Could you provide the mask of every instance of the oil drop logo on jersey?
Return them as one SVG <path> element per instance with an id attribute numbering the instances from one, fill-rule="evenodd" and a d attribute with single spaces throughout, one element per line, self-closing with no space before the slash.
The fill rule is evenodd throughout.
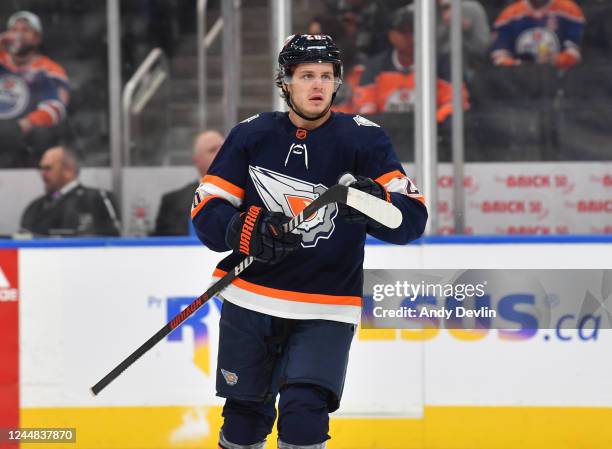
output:
<path id="1" fill-rule="evenodd" d="M 263 168 L 250 166 L 249 173 L 259 195 L 268 210 L 283 213 L 287 216 L 296 216 L 315 199 L 328 189 L 322 184 L 314 184 Z M 297 228 L 302 236 L 302 247 L 314 247 L 319 239 L 327 239 L 333 234 L 335 227 L 334 220 L 339 212 L 336 203 L 325 206 L 309 217 Z"/>

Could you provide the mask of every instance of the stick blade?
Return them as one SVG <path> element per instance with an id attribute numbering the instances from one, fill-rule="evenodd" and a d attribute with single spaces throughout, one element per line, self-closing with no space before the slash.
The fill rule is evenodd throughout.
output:
<path id="1" fill-rule="evenodd" d="M 400 226 L 402 222 L 402 215 L 400 210 L 391 203 L 380 199 L 361 191 L 349 187 L 347 197 L 347 205 L 359 211 L 389 228 L 394 229 Z"/>

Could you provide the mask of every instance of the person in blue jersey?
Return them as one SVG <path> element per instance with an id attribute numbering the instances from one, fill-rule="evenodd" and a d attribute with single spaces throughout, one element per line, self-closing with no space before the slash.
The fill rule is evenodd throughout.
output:
<path id="1" fill-rule="evenodd" d="M 70 95 L 70 89 L 68 77 L 62 66 L 40 52 L 43 39 L 43 30 L 39 17 L 28 11 L 18 11 L 10 16 L 7 22 L 7 31 L 0 33 L 0 139 L 2 143 L 0 150 L 0 167 L 13 168 L 36 165 L 45 150 L 58 144 L 60 134 L 59 127 L 66 116 Z"/>
<path id="2" fill-rule="evenodd" d="M 581 54 L 580 47 L 585 24 L 585 18 L 581 9 L 573 0 L 517 0 L 502 11 L 496 20 L 494 26 L 495 41 L 492 46 L 491 59 L 494 65 L 501 66 L 515 66 L 524 62 L 539 64 L 551 64 L 562 70 L 568 69 L 581 61 Z"/>
<path id="3" fill-rule="evenodd" d="M 404 244 L 421 236 L 428 218 L 423 198 L 403 170 L 388 137 L 378 125 L 358 115 L 337 114 L 330 109 L 342 81 L 342 64 L 339 51 L 330 36 L 314 35 L 291 35 L 280 52 L 276 83 L 288 105 L 289 112 L 260 113 L 234 126 L 195 194 L 191 216 L 199 239 L 213 251 L 233 251 L 217 265 L 212 277 L 220 278 L 248 255 L 257 260 L 223 291 L 216 387 L 218 396 L 226 398 L 218 446 L 224 449 L 263 448 L 276 418 L 275 402 L 278 395 L 278 449 L 324 448 L 329 437 L 329 414 L 338 409 L 342 395 L 350 346 L 361 311 L 365 234 L 396 244 Z M 332 204 L 320 209 L 292 233 L 284 234 L 281 226 L 348 172 L 357 177 L 351 186 L 394 204 L 403 214 L 403 223 L 396 229 L 389 229 L 350 208 Z"/>

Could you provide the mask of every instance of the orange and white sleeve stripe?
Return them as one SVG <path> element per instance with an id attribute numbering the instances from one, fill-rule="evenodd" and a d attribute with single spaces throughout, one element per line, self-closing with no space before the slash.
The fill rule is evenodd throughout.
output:
<path id="1" fill-rule="evenodd" d="M 38 108 L 29 114 L 28 118 L 34 126 L 43 127 L 51 127 L 57 125 L 66 115 L 66 109 L 63 103 L 58 100 L 48 100 L 38 104 Z"/>
<path id="2" fill-rule="evenodd" d="M 224 199 L 237 208 L 240 207 L 244 198 L 244 189 L 241 188 L 220 177 L 212 175 L 206 175 L 202 180 L 195 192 L 191 212 L 192 219 L 197 215 L 207 202 L 214 198 L 220 198 Z"/>
<path id="3" fill-rule="evenodd" d="M 388 193 L 400 193 L 417 200 L 423 204 L 425 204 L 424 196 L 420 193 L 414 184 L 405 174 L 398 170 L 395 170 L 382 175 L 374 180 L 384 186 Z"/>

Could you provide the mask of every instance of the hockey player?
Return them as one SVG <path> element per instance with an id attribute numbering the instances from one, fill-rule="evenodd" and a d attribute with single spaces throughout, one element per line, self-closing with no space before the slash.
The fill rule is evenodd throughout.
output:
<path id="1" fill-rule="evenodd" d="M 196 192 L 191 215 L 200 240 L 214 251 L 234 251 L 219 263 L 213 277 L 220 278 L 248 255 L 256 257 L 256 262 L 223 291 L 217 378 L 217 395 L 226 398 L 219 444 L 222 449 L 263 448 L 276 418 L 275 399 L 280 392 L 278 428 L 280 449 L 324 448 L 329 435 L 329 414 L 338 408 L 342 394 L 350 345 L 360 316 L 365 233 L 391 243 L 404 244 L 421 236 L 428 216 L 421 196 L 404 172 L 385 132 L 376 124 L 362 117 L 331 112 L 331 105 L 342 80 L 342 65 L 339 52 L 329 35 L 298 35 L 289 37 L 279 55 L 279 69 L 276 82 L 291 111 L 262 113 L 249 118 L 234 127 Z M 404 220 L 399 228 L 391 230 L 352 209 L 331 204 L 319 210 L 294 233 L 284 234 L 281 226 L 346 173 L 351 171 L 358 179 L 350 186 L 389 201 L 401 210 Z"/>

